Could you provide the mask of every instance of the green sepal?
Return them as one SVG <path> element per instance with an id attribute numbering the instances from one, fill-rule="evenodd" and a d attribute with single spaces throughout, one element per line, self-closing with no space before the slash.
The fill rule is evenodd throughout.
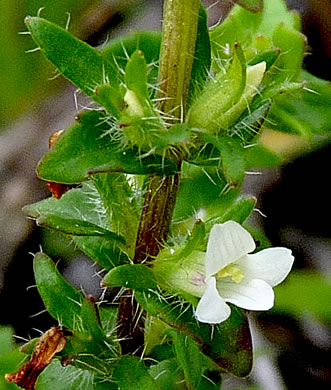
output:
<path id="1" fill-rule="evenodd" d="M 176 256 L 178 259 L 182 259 L 190 255 L 193 251 L 201 249 L 205 247 L 205 243 L 206 233 L 205 225 L 201 220 L 197 220 L 194 225 L 192 231 L 190 235 L 187 239 L 187 241 L 184 247 Z"/>
<path id="2" fill-rule="evenodd" d="M 131 56 L 126 65 L 124 78 L 127 88 L 135 93 L 139 100 L 141 104 L 145 104 L 145 102 L 149 100 L 148 85 L 148 73 L 146 61 L 143 52 L 140 50 L 136 50 Z"/>
<path id="3" fill-rule="evenodd" d="M 246 83 L 246 64 L 242 49 L 238 43 L 235 44 L 233 59 L 230 65 L 225 73 L 219 72 L 213 80 L 209 81 L 202 92 L 193 103 L 188 114 L 188 122 L 190 126 L 200 128 L 207 129 L 210 133 L 219 131 L 221 126 L 220 121 L 225 112 L 232 108 L 239 99 L 245 89 Z"/>
<path id="4" fill-rule="evenodd" d="M 268 71 L 271 67 L 271 66 L 275 64 L 280 55 L 281 51 L 279 48 L 267 48 L 269 49 L 262 50 L 248 60 L 247 65 L 251 66 L 259 63 L 264 61 L 266 64 L 266 71 Z"/>
<path id="5" fill-rule="evenodd" d="M 304 84 L 299 82 L 279 81 L 280 82 L 275 81 L 275 83 L 271 82 L 271 84 L 267 84 L 264 88 L 262 88 L 259 94 L 255 98 L 250 108 L 243 113 L 243 117 L 247 116 L 248 118 L 250 115 L 250 109 L 253 114 L 256 110 L 257 114 L 259 109 L 263 110 L 262 106 L 266 107 L 266 113 L 268 109 L 267 105 L 270 104 L 270 101 L 276 98 L 280 95 L 287 95 L 295 93 L 303 89 Z M 264 80 L 263 83 L 267 83 L 269 81 Z"/>
<path id="6" fill-rule="evenodd" d="M 140 157 L 139 152 L 137 148 L 129 149 L 124 149 L 118 142 L 113 140 L 107 133 L 109 126 L 106 122 L 106 118 L 103 113 L 96 111 L 90 111 L 82 115 L 78 123 L 65 131 L 60 137 L 56 143 L 40 161 L 37 168 L 37 174 L 41 179 L 53 182 L 58 182 L 66 184 L 76 184 L 86 180 L 90 175 L 103 172 L 119 172 L 135 174 L 151 174 L 170 175 L 177 171 L 177 165 L 157 155 L 152 155 L 145 157 Z"/>
<path id="7" fill-rule="evenodd" d="M 227 372 L 239 377 L 246 377 L 250 372 L 252 368 L 252 342 L 246 312 L 240 308 L 230 305 L 232 309 L 230 318 L 221 324 L 213 325 L 198 323 L 193 316 L 191 306 L 182 305 L 178 305 L 178 298 L 166 300 L 166 298 L 161 296 L 159 292 L 149 290 L 148 292 L 140 291 L 136 291 L 135 296 L 139 304 L 148 312 L 152 315 L 159 318 L 175 329 L 179 330 L 197 342 L 201 351 L 209 357 L 213 359 L 218 366 Z"/>
<path id="8" fill-rule="evenodd" d="M 104 107 L 107 112 L 112 116 L 116 118 L 120 117 L 120 113 L 124 108 L 125 104 L 124 103 L 124 93 L 122 93 L 121 88 L 116 88 L 109 84 L 106 83 L 99 85 L 95 88 L 94 92 L 97 100 L 100 105 Z"/>
<path id="9" fill-rule="evenodd" d="M 252 142 L 252 140 L 256 139 L 267 116 L 272 105 L 271 101 L 260 99 L 259 103 L 253 104 L 259 97 L 254 99 L 252 106 L 243 113 L 238 121 L 228 132 L 237 136 L 242 140 L 244 144 L 248 144 Z M 245 152 L 246 153 L 248 149 L 246 149 Z"/>
<path id="10" fill-rule="evenodd" d="M 94 91 L 96 86 L 107 82 L 111 82 L 113 86 L 118 85 L 117 76 L 117 71 L 112 63 L 110 62 L 94 48 L 76 38 L 67 31 L 53 23 L 39 17 L 32 17 L 28 16 L 25 20 L 27 27 L 35 41 L 45 55 L 59 70 L 64 76 L 78 87 L 85 93 L 98 101 Z"/>
<path id="11" fill-rule="evenodd" d="M 247 218 L 251 215 L 255 207 L 257 200 L 254 196 L 246 196 L 240 198 L 229 207 L 222 215 L 215 218 L 209 219 L 211 220 L 206 221 L 206 231 L 210 230 L 214 224 L 219 224 L 231 220 L 235 221 L 241 224 L 243 224 Z"/>
<path id="12" fill-rule="evenodd" d="M 116 287 L 124 287 L 126 288 L 143 290 L 154 289 L 156 288 L 155 278 L 152 270 L 146 266 L 141 264 L 126 264 L 114 268 L 105 275 L 101 282 L 103 286 Z"/>
<path id="13" fill-rule="evenodd" d="M 113 378 L 116 383 L 121 390 L 134 390 L 138 389 L 151 390 L 160 390 L 160 388 L 155 381 L 151 376 L 148 371 L 142 359 L 134 356 L 128 355 L 124 355 L 119 361 L 115 369 L 113 374 Z"/>
<path id="14" fill-rule="evenodd" d="M 163 149 L 167 147 L 172 145 L 181 146 L 185 146 L 186 143 L 189 143 L 190 137 L 190 129 L 191 129 L 189 125 L 185 123 L 182 123 L 173 125 L 166 130 L 168 131 L 159 132 L 156 138 L 155 137 L 155 142 L 157 149 Z"/>

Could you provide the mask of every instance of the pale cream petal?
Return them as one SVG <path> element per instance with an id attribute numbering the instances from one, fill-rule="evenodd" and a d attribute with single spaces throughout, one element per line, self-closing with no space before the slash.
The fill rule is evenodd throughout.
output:
<path id="1" fill-rule="evenodd" d="M 206 261 L 206 276 L 207 278 L 213 275 L 231 263 L 233 263 L 247 253 L 252 252 L 255 248 L 255 244 L 253 239 L 249 232 L 243 228 L 240 224 L 234 221 L 229 221 L 222 224 L 215 224 L 211 230 L 207 246 Z"/>
<path id="2" fill-rule="evenodd" d="M 232 303 L 239 307 L 249 310 L 268 310 L 273 307 L 274 301 L 274 293 L 272 288 L 269 284 L 262 280 L 257 279 L 253 279 L 246 282 L 237 283 L 229 281 L 217 281 L 217 289 L 219 293 L 227 303 L 228 302 Z"/>
<path id="3" fill-rule="evenodd" d="M 205 292 L 201 298 L 196 309 L 195 314 L 197 320 L 204 323 L 217 324 L 222 322 L 226 320 L 230 316 L 231 312 L 230 308 L 219 294 L 216 288 L 216 282 L 215 278 L 211 277 L 208 281 L 208 286 Z"/>
<path id="4" fill-rule="evenodd" d="M 241 259 L 237 263 L 244 275 L 245 279 L 261 279 L 268 283 L 272 287 L 277 285 L 285 279 L 289 273 L 292 267 L 294 259 L 289 249 L 281 247 L 277 247 L 273 248 L 269 248 L 252 255 L 248 255 Z"/>

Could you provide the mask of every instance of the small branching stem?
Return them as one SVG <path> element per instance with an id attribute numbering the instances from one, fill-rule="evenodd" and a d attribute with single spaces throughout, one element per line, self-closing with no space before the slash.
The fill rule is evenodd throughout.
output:
<path id="1" fill-rule="evenodd" d="M 163 12 L 163 37 L 160 58 L 159 81 L 161 89 L 159 93 L 160 101 L 160 110 L 165 114 L 169 114 L 177 120 L 184 119 L 196 41 L 200 0 L 165 0 Z M 175 206 L 180 179 L 180 171 L 181 161 L 177 158 L 178 172 L 175 176 L 163 177 L 153 175 L 149 177 L 147 192 L 145 198 L 138 231 L 135 250 L 134 262 L 139 263 L 143 262 L 150 263 L 159 252 L 166 241 L 169 233 L 171 220 Z M 121 340 L 122 354 L 142 354 L 144 347 L 144 316 L 139 316 L 137 304 L 133 297 L 123 296 L 120 301 L 118 321 L 118 335 Z"/>

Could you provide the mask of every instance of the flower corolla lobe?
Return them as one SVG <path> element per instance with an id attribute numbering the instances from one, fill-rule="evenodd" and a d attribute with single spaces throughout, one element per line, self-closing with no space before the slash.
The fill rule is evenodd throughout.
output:
<path id="1" fill-rule="evenodd" d="M 231 315 L 231 309 L 227 302 L 248 310 L 268 310 L 274 305 L 274 293 L 272 288 L 282 282 L 290 272 L 294 259 L 289 249 L 280 247 L 266 249 L 254 254 L 249 254 L 255 250 L 255 244 L 251 234 L 235 221 L 228 221 L 222 224 L 215 224 L 210 233 L 205 261 L 205 290 L 196 308 L 195 315 L 198 321 L 207 323 L 216 324 L 224 321 Z"/>

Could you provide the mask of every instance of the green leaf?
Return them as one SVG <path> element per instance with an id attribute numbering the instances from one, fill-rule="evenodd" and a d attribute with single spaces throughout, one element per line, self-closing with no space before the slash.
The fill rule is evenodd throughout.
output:
<path id="1" fill-rule="evenodd" d="M 192 390 L 197 389 L 200 382 L 203 373 L 203 369 L 201 360 L 201 353 L 198 346 L 196 342 L 186 335 L 180 332 L 173 330 L 168 331 L 168 333 L 171 337 L 173 341 L 175 353 L 179 366 L 183 369 L 185 381 L 187 388 Z"/>
<path id="2" fill-rule="evenodd" d="M 207 13 L 203 5 L 201 3 L 199 11 L 198 27 L 196 44 L 195 48 L 194 59 L 192 67 L 188 99 L 190 103 L 198 94 L 201 91 L 206 80 L 207 79 L 211 64 L 211 48 L 209 32 L 208 27 L 208 20 Z"/>
<path id="3" fill-rule="evenodd" d="M 59 200 L 52 197 L 45 199 L 41 201 L 24 207 L 23 212 L 30 217 L 35 218 L 51 214 L 55 214 L 64 219 L 71 219 L 85 221 L 105 229 L 109 229 L 110 223 L 98 193 L 91 182 L 88 182 L 83 184 L 82 188 L 71 189 L 63 195 Z"/>
<path id="4" fill-rule="evenodd" d="M 52 229 L 66 234 L 78 236 L 101 236 L 105 237 L 109 240 L 116 241 L 123 244 L 125 243 L 125 239 L 121 236 L 108 230 L 86 221 L 76 219 L 64 218 L 55 214 L 45 214 L 37 218 L 36 222 L 38 226 Z"/>
<path id="5" fill-rule="evenodd" d="M 72 189 L 62 196 L 61 199 L 49 198 L 27 206 L 23 208 L 24 213 L 35 219 L 38 226 L 45 227 L 67 234 L 79 236 L 102 236 L 111 241 L 124 244 L 126 240 L 117 233 L 112 232 L 108 229 L 109 225 L 105 213 L 103 214 L 99 204 L 96 203 L 95 193 L 90 185 L 86 185 L 81 189 Z M 94 199 L 95 203 L 91 203 L 91 199 Z"/>
<path id="6" fill-rule="evenodd" d="M 104 335 L 103 331 L 101 327 L 100 318 L 97 305 L 86 297 L 84 297 L 81 308 L 80 315 L 82 326 L 81 332 L 86 334 L 88 336 L 89 340 L 93 339 L 93 342 L 89 342 L 88 351 L 96 355 L 102 353 L 105 349 L 103 343 L 106 339 Z"/>
<path id="7" fill-rule="evenodd" d="M 202 134 L 201 138 L 205 141 L 213 145 L 219 152 L 219 156 L 215 156 L 215 158 L 211 160 L 214 165 L 220 165 L 224 173 L 225 178 L 227 182 L 231 187 L 235 187 L 239 185 L 244 178 L 245 174 L 245 160 L 244 149 L 242 145 L 242 141 L 238 137 L 220 136 L 214 136 Z M 191 161 L 194 163 L 197 161 Z"/>
<path id="8" fill-rule="evenodd" d="M 119 265 L 130 262 L 128 256 L 123 252 L 115 245 L 114 241 L 110 241 L 103 237 L 87 236 L 79 237 L 74 235 L 73 240 L 79 249 L 83 251 L 86 255 L 96 262 L 102 267 L 107 270 L 109 270 Z"/>
<path id="9" fill-rule="evenodd" d="M 143 360 L 137 357 L 126 355 L 120 359 L 118 364 L 115 369 L 113 374 L 113 378 L 118 385 L 121 390 L 134 390 L 138 389 L 151 390 L 159 390 L 160 388 L 150 375 L 145 365 Z"/>
<path id="10" fill-rule="evenodd" d="M 292 27 L 280 23 L 275 29 L 273 35 L 273 43 L 275 47 L 280 48 L 281 54 L 276 61 L 270 71 L 270 76 L 273 83 L 276 78 L 278 80 L 291 81 L 296 79 L 301 69 L 306 45 L 306 39 L 304 35 Z"/>
<path id="11" fill-rule="evenodd" d="M 108 62 L 98 51 L 87 44 L 77 39 L 64 29 L 42 18 L 29 16 L 24 20 L 33 38 L 47 58 L 55 65 L 64 76 L 82 90 L 83 92 L 97 100 L 94 91 L 97 85 L 109 82 L 113 85 L 117 85 L 117 72 L 112 63 Z"/>
<path id="12" fill-rule="evenodd" d="M 228 59 L 232 54 L 230 50 L 234 47 L 234 42 L 236 41 L 243 45 L 245 50 L 251 43 L 260 26 L 263 17 L 262 13 L 253 14 L 238 6 L 235 6 L 222 23 L 211 31 L 210 34 L 212 49 L 215 58 Z"/>
<path id="13" fill-rule="evenodd" d="M 111 225 L 117 228 L 118 219 L 110 221 L 110 217 L 112 210 L 107 211 L 99 194 L 91 182 L 83 183 L 82 188 L 70 190 L 59 199 L 52 198 L 48 198 L 39 202 L 24 207 L 23 212 L 33 218 L 47 217 L 50 215 L 56 215 L 55 219 L 59 219 L 63 222 L 74 220 L 84 224 L 90 223 L 89 230 L 93 224 L 92 233 L 95 225 L 101 232 L 105 230 L 106 235 L 98 236 L 77 236 L 71 237 L 78 247 L 92 259 L 96 261 L 103 267 L 108 270 L 118 265 L 128 261 L 128 258 L 116 245 L 120 244 L 123 249 L 123 242 L 118 233 L 111 233 L 109 230 Z M 130 214 L 131 222 L 134 215 Z M 66 233 L 74 234 L 73 230 Z M 50 226 L 56 228 L 57 224 Z M 116 214 L 116 210 L 112 211 Z M 117 200 L 113 199 L 114 203 Z M 127 236 L 128 240 L 131 237 Z M 131 243 L 126 246 L 129 247 Z"/>
<path id="14" fill-rule="evenodd" d="M 39 163 L 37 169 L 37 174 L 41 179 L 54 182 L 59 182 L 67 184 L 76 184 L 85 180 L 92 174 L 103 172 L 122 172 L 134 174 L 173 174 L 177 169 L 175 164 L 156 155 L 144 157 L 139 157 L 139 153 L 137 149 L 123 149 L 119 143 L 113 140 L 107 133 L 109 126 L 105 121 L 106 119 L 102 113 L 97 111 L 91 111 L 84 114 L 80 119 L 79 123 L 68 129 L 61 135 L 57 142 L 42 159 Z"/>
<path id="15" fill-rule="evenodd" d="M 268 149 L 262 145 L 258 143 L 254 145 L 245 149 L 245 153 L 246 169 L 263 168 L 270 168 L 281 165 L 282 161 L 281 157 Z"/>
<path id="16" fill-rule="evenodd" d="M 137 49 L 131 56 L 126 65 L 125 72 L 125 82 L 128 89 L 133 91 L 139 99 L 142 104 L 149 100 L 148 85 L 148 74 L 146 60 L 145 60 L 143 52 Z"/>
<path id="17" fill-rule="evenodd" d="M 65 280 L 57 269 L 53 261 L 45 254 L 38 252 L 34 258 L 34 273 L 38 291 L 48 312 L 64 326 L 71 330 L 75 329 L 77 324 L 77 320 L 80 316 L 83 297 L 76 289 Z"/>
<path id="18" fill-rule="evenodd" d="M 294 133 L 304 135 L 309 137 L 314 134 L 319 135 L 329 135 L 330 131 L 331 115 L 330 107 L 331 105 L 331 88 L 329 82 L 318 78 L 303 70 L 299 76 L 300 81 L 304 82 L 305 88 L 300 90 L 294 94 L 277 97 L 275 103 L 272 107 L 269 117 L 268 127 L 290 133 Z"/>
<path id="19" fill-rule="evenodd" d="M 216 145 L 220 152 L 221 161 L 221 165 L 225 175 L 227 181 L 231 187 L 235 187 L 242 183 L 245 175 L 245 168 L 244 150 L 241 144 L 241 141 L 233 137 L 222 136 L 217 139 L 217 143 Z"/>
<path id="20" fill-rule="evenodd" d="M 297 29 L 297 18 L 293 13 L 288 10 L 284 0 L 264 0 L 264 4 L 263 11 L 258 13 L 253 14 L 247 10 L 238 6 L 234 7 L 223 22 L 217 27 L 211 31 L 211 36 L 212 48 L 215 58 L 228 59 L 232 54 L 231 49 L 236 40 L 242 45 L 244 52 L 250 56 L 256 55 L 256 51 L 278 48 L 276 44 L 272 48 L 272 40 L 274 31 L 280 24 L 284 25 L 286 29 Z M 259 47 L 262 41 L 264 42 L 263 46 Z"/>
<path id="21" fill-rule="evenodd" d="M 262 11 L 263 7 L 263 0 L 234 0 L 234 2 L 238 4 L 248 10 L 252 12 L 258 12 Z"/>
<path id="22" fill-rule="evenodd" d="M 262 15 L 262 20 L 260 25 L 258 29 L 258 34 L 263 35 L 271 39 L 274 31 L 280 24 L 296 29 L 298 29 L 298 22 L 297 17 L 294 12 L 288 9 L 287 4 L 285 0 L 264 0 L 264 5 Z"/>
<path id="23" fill-rule="evenodd" d="M 183 164 L 183 176 L 176 203 L 174 218 L 177 220 L 189 217 L 193 215 L 198 211 L 202 209 L 207 215 L 217 213 L 228 208 L 236 198 L 238 194 L 238 188 L 228 190 L 228 186 L 226 181 L 221 172 L 216 168 L 202 168 L 187 164 Z M 213 157 L 210 162 L 215 166 L 215 161 Z M 202 188 L 205 190 L 197 192 L 197 188 Z M 216 161 L 217 165 L 219 162 L 219 157 Z"/>
<path id="24" fill-rule="evenodd" d="M 113 341 L 106 338 L 101 326 L 97 307 L 95 303 L 84 297 L 62 277 L 52 260 L 46 255 L 42 253 L 37 253 L 34 259 L 34 271 L 37 288 L 47 310 L 60 324 L 73 332 L 71 336 L 67 338 L 67 343 L 65 349 L 61 352 L 61 356 L 68 360 L 73 360 L 73 364 L 81 368 L 95 370 L 106 375 L 109 373 L 109 363 L 107 359 L 113 359 L 116 354 L 116 344 L 112 345 Z"/>
<path id="25" fill-rule="evenodd" d="M 112 269 L 112 270 L 105 275 L 102 281 L 102 285 L 106 286 L 115 287 L 123 287 L 133 289 L 153 289 L 156 287 L 154 275 L 151 269 L 144 265 L 138 264 L 125 264 L 127 265 L 122 265 Z"/>
<path id="26" fill-rule="evenodd" d="M 224 370 L 238 377 L 244 377 L 248 375 L 252 368 L 252 342 L 246 312 L 241 309 L 231 305 L 232 311 L 230 318 L 221 324 L 212 326 L 208 324 L 198 323 L 193 316 L 191 307 L 184 304 L 178 306 L 178 298 L 175 300 L 168 300 L 164 297 L 160 296 L 160 293 L 150 290 L 147 292 L 136 291 L 135 296 L 139 304 L 148 312 L 152 315 L 162 320 L 169 325 L 191 337 L 199 344 L 202 352 L 215 361 L 216 364 Z"/>
<path id="27" fill-rule="evenodd" d="M 124 71 L 128 60 L 133 53 L 138 50 L 143 51 L 147 64 L 155 63 L 159 58 L 160 53 L 161 35 L 160 31 L 143 31 L 129 34 L 129 35 L 112 40 L 106 48 L 102 50 L 101 54 L 105 59 Z M 149 75 L 149 83 L 157 76 L 157 69 L 154 65 L 154 67 Z"/>
<path id="28" fill-rule="evenodd" d="M 173 359 L 162 360 L 157 364 L 151 366 L 149 370 L 150 375 L 154 378 L 159 387 L 163 390 L 188 390 L 183 379 L 183 372 L 179 369 L 177 361 L 173 357 Z"/>
<path id="29" fill-rule="evenodd" d="M 125 232 L 126 242 L 126 252 L 133 257 L 135 246 L 135 242 L 138 228 L 140 212 L 138 204 L 141 200 L 137 195 L 138 191 L 134 192 L 129 184 L 126 175 L 119 173 L 106 173 L 102 174 L 93 175 L 92 179 L 95 186 L 105 207 L 105 210 L 111 221 L 112 229 L 118 233 Z"/>
<path id="30" fill-rule="evenodd" d="M 105 377 L 98 378 L 95 373 L 87 370 L 80 369 L 74 366 L 70 365 L 63 367 L 58 359 L 55 359 L 40 375 L 37 382 L 36 390 L 75 390 L 79 389 L 90 390 L 118 390 L 117 385 L 112 382 L 109 378 L 103 378 Z"/>

